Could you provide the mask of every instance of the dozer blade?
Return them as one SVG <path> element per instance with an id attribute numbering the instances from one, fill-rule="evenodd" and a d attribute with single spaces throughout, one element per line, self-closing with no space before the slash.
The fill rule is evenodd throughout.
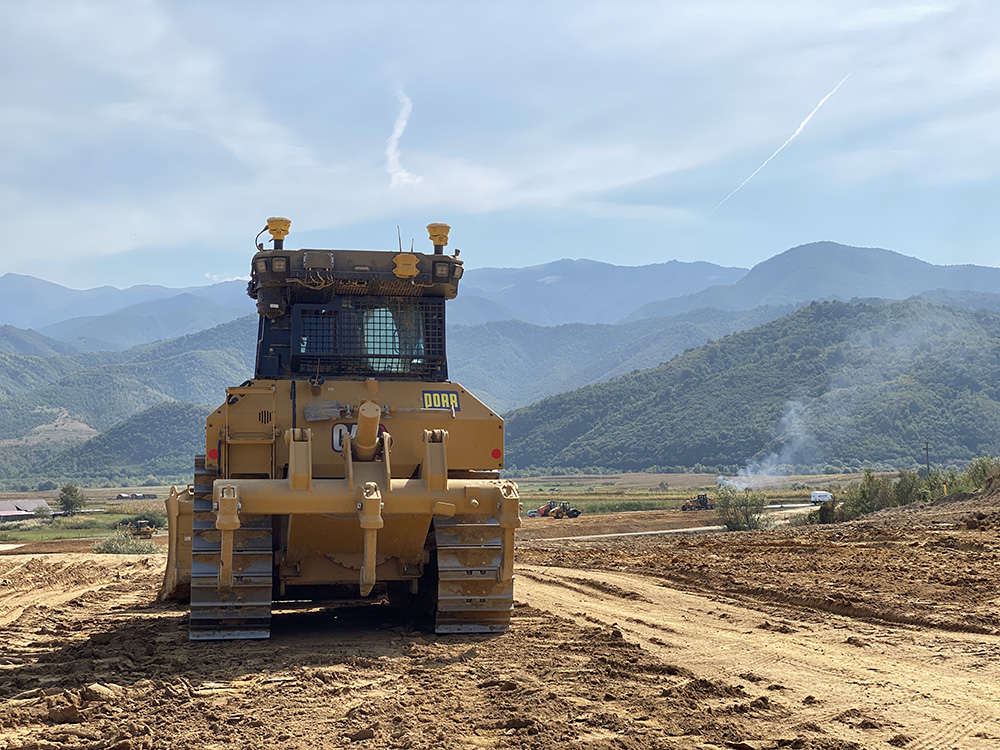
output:
<path id="1" fill-rule="evenodd" d="M 265 639 L 269 637 L 273 565 L 271 516 L 240 516 L 241 528 L 234 532 L 233 548 L 233 582 L 229 590 L 219 590 L 219 572 L 221 560 L 221 532 L 215 528 L 215 514 L 211 512 L 211 497 L 196 500 L 193 527 L 189 640 Z"/>
<path id="2" fill-rule="evenodd" d="M 458 522 L 454 519 L 435 521 L 435 538 L 437 547 L 438 593 L 435 626 L 435 633 L 500 633 L 508 631 L 513 603 L 513 580 L 500 581 L 503 557 L 502 531 L 497 520 L 486 516 L 480 523 Z"/>

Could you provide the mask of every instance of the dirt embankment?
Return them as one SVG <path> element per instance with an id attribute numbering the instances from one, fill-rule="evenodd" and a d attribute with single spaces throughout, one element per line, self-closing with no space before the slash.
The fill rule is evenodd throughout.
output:
<path id="1" fill-rule="evenodd" d="M 153 603 L 164 559 L 89 555 L 86 551 L 0 555 L 0 619 L 6 638 L 0 657 L 0 748 L 127 750 L 142 748 L 511 747 L 546 748 L 779 748 L 995 748 L 1000 746 L 1000 631 L 996 618 L 1000 585 L 1000 501 L 981 498 L 895 512 L 832 528 L 785 529 L 766 533 L 547 541 L 541 535 L 579 535 L 582 525 L 526 524 L 519 549 L 513 627 L 503 636 L 435 636 L 422 621 L 383 605 L 335 608 L 304 606 L 276 611 L 270 642 L 189 643 L 183 606 Z M 663 519 L 626 514 L 592 520 L 594 534 L 633 531 Z"/>

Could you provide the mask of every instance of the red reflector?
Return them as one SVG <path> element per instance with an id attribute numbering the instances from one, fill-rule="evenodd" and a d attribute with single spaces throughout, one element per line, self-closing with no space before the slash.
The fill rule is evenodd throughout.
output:
<path id="1" fill-rule="evenodd" d="M 208 451 L 208 458 L 212 460 L 217 460 L 218 458 L 218 449 L 213 448 Z"/>
<path id="2" fill-rule="evenodd" d="M 499 459 L 502 455 L 502 451 L 499 449 L 493 449 L 492 453 L 491 454 L 493 459 Z"/>

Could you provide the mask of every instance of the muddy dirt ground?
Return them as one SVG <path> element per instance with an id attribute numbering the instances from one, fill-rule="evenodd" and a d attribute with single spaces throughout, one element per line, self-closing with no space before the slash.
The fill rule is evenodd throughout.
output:
<path id="1" fill-rule="evenodd" d="M 910 748 L 1000 748 L 1000 494 L 907 508 L 832 527 L 783 528 L 763 533 L 600 537 L 588 540 L 555 540 L 567 536 L 658 530 L 714 522 L 712 515 L 662 512 L 562 520 L 526 519 L 520 538 L 512 631 L 503 636 L 435 636 L 423 622 L 384 605 L 289 608 L 275 612 L 270 642 L 188 643 L 184 607 L 154 602 L 164 557 L 92 556 L 85 541 L 26 546 L 0 554 L 0 748 L 135 750 L 139 748 L 493 748 Z"/>

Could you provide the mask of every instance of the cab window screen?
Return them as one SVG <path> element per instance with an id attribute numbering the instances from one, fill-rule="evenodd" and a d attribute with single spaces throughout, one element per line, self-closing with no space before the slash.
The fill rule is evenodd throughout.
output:
<path id="1" fill-rule="evenodd" d="M 341 376 L 388 376 L 402 378 L 441 380 L 446 379 L 444 327 L 444 300 L 431 298 L 341 297 L 324 306 L 297 306 L 294 312 L 292 351 L 292 365 L 295 372 Z"/>

